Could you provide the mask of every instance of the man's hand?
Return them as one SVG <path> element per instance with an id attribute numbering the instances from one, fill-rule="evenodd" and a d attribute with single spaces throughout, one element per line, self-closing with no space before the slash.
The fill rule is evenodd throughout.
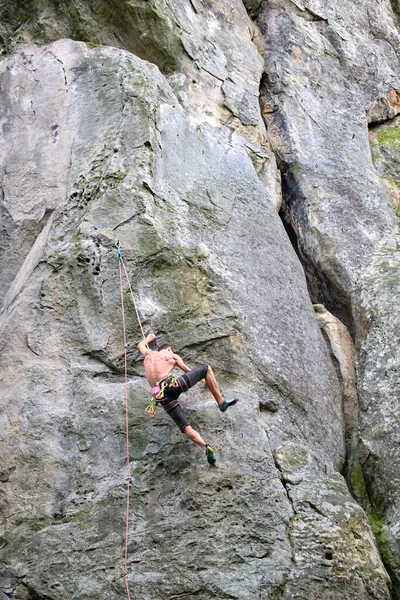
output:
<path id="1" fill-rule="evenodd" d="M 148 344 L 156 339 L 155 335 L 151 332 L 145 339 L 140 341 L 137 345 L 138 348 L 142 355 L 146 356 L 148 354 L 152 352 L 148 347 Z"/>

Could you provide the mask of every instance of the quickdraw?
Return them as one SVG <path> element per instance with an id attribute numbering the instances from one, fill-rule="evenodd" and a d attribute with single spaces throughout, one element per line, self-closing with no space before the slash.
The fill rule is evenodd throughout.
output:
<path id="1" fill-rule="evenodd" d="M 157 394 L 157 391 L 153 396 L 156 400 L 160 401 L 164 399 L 164 394 L 166 389 L 172 388 L 176 388 L 179 384 L 178 380 L 176 376 L 168 376 L 165 380 L 161 382 L 161 386 L 156 386 L 160 388 Z M 152 394 L 153 390 L 156 388 L 152 388 Z"/>
<path id="2" fill-rule="evenodd" d="M 148 406 L 145 409 L 145 410 L 151 418 L 154 418 L 156 414 L 157 404 L 155 398 L 153 397 L 150 402 Z"/>

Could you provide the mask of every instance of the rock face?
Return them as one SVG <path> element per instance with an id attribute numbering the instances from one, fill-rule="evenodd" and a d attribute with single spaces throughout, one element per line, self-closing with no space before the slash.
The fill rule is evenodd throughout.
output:
<path id="1" fill-rule="evenodd" d="M 361 438 L 360 447 L 349 459 L 347 470 L 356 497 L 363 500 L 391 576 L 396 599 L 400 596 L 398 529 L 399 525 L 398 488 L 398 423 L 396 416 L 399 398 L 399 313 L 393 303 L 399 280 L 398 239 L 398 187 L 399 175 L 397 121 L 394 117 L 399 113 L 399 43 L 398 20 L 389 2 L 372 7 L 366 3 L 343 2 L 340 6 L 324 2 L 293 2 L 289 11 L 281 10 L 288 5 L 277 0 L 255 15 L 264 36 L 258 41 L 266 64 L 261 90 L 262 108 L 268 125 L 269 137 L 281 165 L 284 203 L 283 217 L 305 267 L 311 298 L 324 304 L 347 325 L 356 341 L 356 358 L 360 407 L 359 422 Z M 372 157 L 368 139 L 368 127 L 394 118 L 392 123 L 381 125 L 372 133 Z M 347 415 L 347 429 L 354 431 L 354 423 L 349 423 Z"/>
<path id="2" fill-rule="evenodd" d="M 399 297 L 400 273 L 400 239 L 398 235 L 384 242 L 376 252 L 359 282 L 359 314 L 364 318 L 364 335 L 360 335 L 359 365 L 360 435 L 360 457 L 366 485 L 372 504 L 371 508 L 372 522 L 390 573 L 399 595 L 400 586 L 399 567 L 399 538 L 400 506 L 397 492 L 399 480 L 399 440 L 400 433 L 398 404 L 400 379 L 399 372 L 400 355 L 399 348 L 400 324 L 399 306 L 395 299 Z M 383 180 L 398 216 L 398 187 L 400 183 L 400 147 L 399 118 L 373 129 L 370 134 L 372 154 L 377 171 Z"/>
<path id="3" fill-rule="evenodd" d="M 217 467 L 210 467 L 199 449 L 186 440 L 164 412 L 151 421 L 143 411 L 150 397 L 135 343 L 141 338 L 126 279 L 123 283 L 129 340 L 129 455 L 132 477 L 127 580 L 132 598 L 349 599 L 390 598 L 398 583 L 398 532 L 396 434 L 383 441 L 384 422 L 396 430 L 396 330 L 393 326 L 396 215 L 380 177 L 389 177 L 383 158 L 375 169 L 371 161 L 367 123 L 396 115 L 396 23 L 388 3 L 377 16 L 361 4 L 337 9 L 322 2 L 317 4 L 213 1 L 182 0 L 176 3 L 75 1 L 61 7 L 54 1 L 16 8 L 9 1 L 0 6 L 4 56 L 0 64 L 1 166 L 2 179 L 0 356 L 2 387 L 0 497 L 1 549 L 0 594 L 26 599 L 113 599 L 125 594 L 123 567 L 126 485 L 123 339 L 116 243 L 119 239 L 144 329 L 156 331 L 158 343 L 171 342 L 189 365 L 211 363 L 226 396 L 237 394 L 241 402 L 222 415 L 207 390 L 199 384 L 181 400 L 190 422 L 217 451 Z M 340 318 L 356 337 L 360 416 L 357 411 L 349 335 Z M 334 318 L 321 306 L 327 343 L 315 317 L 311 301 L 326 303 Z M 333 323 L 340 333 L 335 352 L 327 330 Z M 354 48 L 369 48 L 368 60 L 359 65 Z M 379 24 L 384 39 L 368 46 Z M 353 485 L 356 463 L 362 492 Z M 371 27 L 354 26 L 361 15 Z M 360 444 L 354 430 L 360 418 Z"/>
<path id="4" fill-rule="evenodd" d="M 344 470 L 347 481 L 351 490 L 354 486 L 352 481 L 355 467 L 358 470 L 358 462 L 354 463 L 357 459 L 358 455 L 358 442 L 359 438 L 358 433 L 358 400 L 354 354 L 354 345 L 348 329 L 321 304 L 316 304 L 314 308 L 318 322 L 327 339 L 332 354 L 332 358 L 337 367 L 338 374 L 342 385 L 343 401 L 343 410 L 345 426 L 345 438 L 347 463 Z M 354 488 L 352 491 L 357 492 Z"/>
<path id="5" fill-rule="evenodd" d="M 367 112 L 384 103 L 396 114 L 400 107 L 398 102 L 399 72 L 399 35 L 388 3 L 382 3 L 373 9 L 366 3 L 345 2 L 340 5 L 326 2 L 293 2 L 290 11 L 282 10 L 287 3 L 277 0 L 258 16 L 260 26 L 266 33 L 262 46 L 266 67 L 262 87 L 262 102 L 271 140 L 281 163 L 285 200 L 284 217 L 298 239 L 298 250 L 302 256 L 307 270 L 311 296 L 320 300 L 355 333 L 353 306 L 354 288 L 361 273 L 384 238 L 393 236 L 396 220 L 379 176 L 373 166 L 368 139 Z M 388 116 L 379 114 L 379 120 Z"/>

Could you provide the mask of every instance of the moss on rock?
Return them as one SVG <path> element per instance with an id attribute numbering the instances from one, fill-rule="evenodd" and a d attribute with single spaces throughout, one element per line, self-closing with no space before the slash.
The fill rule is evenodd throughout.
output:
<path id="1" fill-rule="evenodd" d="M 375 166 L 385 185 L 388 194 L 391 200 L 398 218 L 400 217 L 400 119 L 398 117 L 393 120 L 373 128 L 370 132 L 370 142 L 372 159 Z"/>
<path id="2" fill-rule="evenodd" d="M 376 506 L 367 511 L 367 516 L 384 564 L 390 577 L 392 585 L 392 592 L 394 600 L 400 600 L 400 578 L 396 559 L 393 552 L 393 547 L 389 539 L 389 534 L 386 526 L 384 522 L 384 513 Z"/>
<path id="3" fill-rule="evenodd" d="M 377 139 L 380 145 L 396 145 L 400 144 L 400 124 L 395 126 L 386 126 L 381 129 L 377 135 Z"/>

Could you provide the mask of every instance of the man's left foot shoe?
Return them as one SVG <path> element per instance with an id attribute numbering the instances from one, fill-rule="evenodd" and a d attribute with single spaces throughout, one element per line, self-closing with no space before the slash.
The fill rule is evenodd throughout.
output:
<path id="1" fill-rule="evenodd" d="M 210 464 L 214 464 L 216 461 L 216 457 L 214 451 L 210 445 L 208 444 L 206 444 L 206 454 L 207 460 Z"/>
<path id="2" fill-rule="evenodd" d="M 219 409 L 221 412 L 225 412 L 230 406 L 232 406 L 238 402 L 238 399 L 234 399 L 230 400 L 224 399 L 222 405 L 219 406 Z"/>

